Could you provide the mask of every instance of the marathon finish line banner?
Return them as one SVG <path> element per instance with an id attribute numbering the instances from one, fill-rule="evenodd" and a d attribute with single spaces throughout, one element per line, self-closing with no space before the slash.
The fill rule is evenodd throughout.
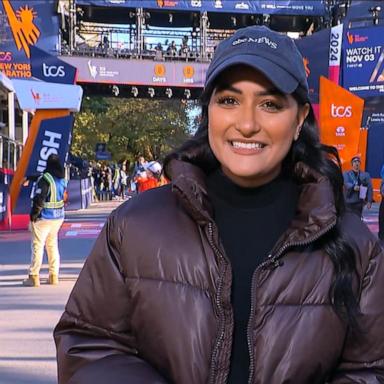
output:
<path id="1" fill-rule="evenodd" d="M 96 83 L 136 85 L 170 86 L 191 88 L 196 87 L 202 88 L 204 84 L 205 76 L 208 64 L 204 63 L 163 62 L 156 62 L 152 60 L 125 60 L 101 58 L 76 57 L 72 56 L 61 56 L 60 59 L 77 68 L 77 82 L 82 83 Z"/>
<path id="2" fill-rule="evenodd" d="M 384 26 L 374 26 L 374 27 L 350 29 L 345 32 L 343 44 L 343 86 L 350 91 L 362 97 L 384 96 L 384 46 L 383 42 L 384 30 Z"/>
<path id="3" fill-rule="evenodd" d="M 241 1 L 231 0 L 77 0 L 77 5 L 98 6 L 108 6 L 137 8 L 174 10 L 192 12 L 222 12 L 255 14 L 271 14 L 321 16 L 327 16 L 327 12 L 326 1 L 322 0 L 261 0 L 257 1 L 245 0 Z"/>
<path id="4" fill-rule="evenodd" d="M 57 5 L 55 0 L 0 0 L 0 69 L 8 78 L 28 78 L 32 77 L 30 65 L 30 46 L 37 46 L 46 51 L 53 53 L 57 50 L 59 38 L 59 19 L 55 8 Z"/>

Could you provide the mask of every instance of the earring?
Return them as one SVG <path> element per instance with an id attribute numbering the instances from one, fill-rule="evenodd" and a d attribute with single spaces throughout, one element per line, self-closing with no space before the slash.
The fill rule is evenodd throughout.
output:
<path id="1" fill-rule="evenodd" d="M 298 127 L 298 128 L 294 138 L 295 140 L 296 141 L 297 141 L 299 137 L 301 132 L 302 126 Z"/>

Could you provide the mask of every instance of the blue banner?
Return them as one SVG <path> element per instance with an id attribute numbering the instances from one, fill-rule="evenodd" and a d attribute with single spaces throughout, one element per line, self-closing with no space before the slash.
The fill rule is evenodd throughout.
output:
<path id="1" fill-rule="evenodd" d="M 309 36 L 301 39 L 295 40 L 295 42 L 303 57 L 309 88 L 310 101 L 315 104 L 319 104 L 319 88 L 320 76 L 328 77 L 329 59 L 330 29 L 324 29 Z"/>
<path id="2" fill-rule="evenodd" d="M 356 94 L 361 97 L 378 96 L 384 96 L 384 26 L 374 26 L 372 27 L 351 29 L 347 30 L 344 36 L 343 47 L 343 87 Z"/>
<path id="3" fill-rule="evenodd" d="M 7 210 L 8 189 L 9 186 L 4 184 L 0 184 L 0 222 L 3 221 L 6 216 Z"/>
<path id="4" fill-rule="evenodd" d="M 370 124 L 368 132 L 367 148 L 366 165 L 366 169 L 369 173 L 372 178 L 381 178 L 380 174 L 381 168 L 384 163 L 384 124 Z"/>
<path id="5" fill-rule="evenodd" d="M 327 7 L 324 0 L 261 0 L 257 1 L 253 0 L 242 0 L 244 1 L 228 0 L 77 0 L 77 5 L 127 7 L 134 8 L 157 9 L 197 12 L 229 12 L 233 13 L 262 14 L 303 15 L 327 16 Z"/>
<path id="6" fill-rule="evenodd" d="M 27 78 L 31 77 L 30 59 L 30 50 L 31 46 L 36 46 L 50 53 L 56 53 L 58 47 L 59 35 L 59 19 L 56 10 L 57 2 L 54 0 L 0 0 L 0 71 L 4 71 L 5 75 L 11 78 Z"/>
<path id="7" fill-rule="evenodd" d="M 69 64 L 46 52 L 32 45 L 30 49 L 31 53 L 31 68 L 32 76 L 43 81 L 48 82 L 66 84 L 74 84 L 76 79 L 76 75 L 77 69 Z"/>
<path id="8" fill-rule="evenodd" d="M 25 176 L 35 176 L 40 174 L 45 170 L 48 157 L 52 154 L 57 154 L 60 158 L 61 163 L 64 165 L 64 163 L 68 154 L 71 137 L 71 133 L 74 121 L 74 117 L 72 115 L 68 116 L 44 120 L 43 120 L 39 128 L 39 130 L 29 162 Z"/>

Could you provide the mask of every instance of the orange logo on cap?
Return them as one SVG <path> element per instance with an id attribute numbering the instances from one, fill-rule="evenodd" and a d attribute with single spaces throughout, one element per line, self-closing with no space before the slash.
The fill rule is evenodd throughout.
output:
<path id="1" fill-rule="evenodd" d="M 27 57 L 30 58 L 30 50 L 29 46 L 34 45 L 37 41 L 40 35 L 40 31 L 33 22 L 36 16 L 36 12 L 31 8 L 29 8 L 27 4 L 24 8 L 20 7 L 16 12 L 13 9 L 9 0 L 2 0 L 3 6 L 8 18 L 9 24 L 18 50 L 23 49 Z"/>
<path id="2" fill-rule="evenodd" d="M 193 67 L 194 66 L 188 65 L 183 67 L 183 74 L 185 78 L 192 78 L 194 75 L 195 71 Z"/>
<path id="3" fill-rule="evenodd" d="M 165 75 L 166 71 L 165 66 L 162 64 L 156 64 L 154 68 L 154 72 L 157 77 L 163 77 Z"/>

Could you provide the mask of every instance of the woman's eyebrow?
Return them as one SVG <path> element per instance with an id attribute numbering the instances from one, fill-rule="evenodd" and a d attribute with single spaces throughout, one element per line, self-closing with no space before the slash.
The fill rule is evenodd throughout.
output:
<path id="1" fill-rule="evenodd" d="M 276 96 L 285 97 L 287 96 L 275 87 L 271 87 L 271 88 L 266 89 L 255 93 L 256 96 Z M 242 94 L 242 91 L 238 88 L 237 88 L 230 84 L 223 83 L 223 84 L 218 85 L 215 91 L 215 93 L 225 91 L 231 91 L 237 94 Z"/>

